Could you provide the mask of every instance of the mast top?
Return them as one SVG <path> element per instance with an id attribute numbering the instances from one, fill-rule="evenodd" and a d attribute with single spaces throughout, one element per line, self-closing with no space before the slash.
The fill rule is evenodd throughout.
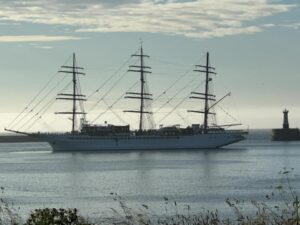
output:
<path id="1" fill-rule="evenodd" d="M 140 36 L 139 40 L 140 42 L 140 48 L 143 49 L 143 40 Z"/>
<path id="2" fill-rule="evenodd" d="M 78 72 L 79 69 L 83 71 L 83 68 L 77 66 L 76 57 L 74 52 L 73 51 L 72 58 L 72 65 L 70 66 L 61 66 L 62 70 L 58 71 L 64 73 L 68 73 L 72 75 L 72 82 L 73 84 L 72 93 L 59 93 L 57 98 L 55 99 L 62 100 L 69 100 L 73 102 L 72 111 L 64 112 L 57 112 L 54 114 L 68 114 L 72 115 L 72 127 L 71 134 L 75 133 L 76 121 L 76 115 L 81 114 L 79 115 L 83 115 L 83 119 L 85 120 L 85 114 L 83 105 L 81 105 L 81 111 L 77 111 L 77 102 L 87 101 L 86 100 L 85 95 L 82 95 L 80 91 L 79 81 L 77 77 L 77 75 L 84 75 L 86 74 L 82 72 Z"/>

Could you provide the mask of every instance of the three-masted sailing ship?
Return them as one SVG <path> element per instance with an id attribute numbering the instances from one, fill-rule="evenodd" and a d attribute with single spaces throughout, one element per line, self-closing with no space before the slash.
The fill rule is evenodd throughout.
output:
<path id="1" fill-rule="evenodd" d="M 191 92 L 190 98 L 204 100 L 204 108 L 202 111 L 188 110 L 188 112 L 202 114 L 204 119 L 202 124 L 192 124 L 184 128 L 179 127 L 175 125 L 153 129 L 145 129 L 144 122 L 144 118 L 148 115 L 152 115 L 151 111 L 147 110 L 145 106 L 146 102 L 152 100 L 152 94 L 147 91 L 145 78 L 150 72 L 151 67 L 145 66 L 144 59 L 150 57 L 144 54 L 142 45 L 139 53 L 132 56 L 139 58 L 139 65 L 130 66 L 129 71 L 138 73 L 140 77 L 140 92 L 126 92 L 126 98 L 139 100 L 139 110 L 123 110 L 127 113 L 134 113 L 139 115 L 139 126 L 137 130 L 131 130 L 129 125 L 111 125 L 113 124 L 97 125 L 88 123 L 86 119 L 86 113 L 77 109 L 76 104 L 82 104 L 86 100 L 85 96 L 79 92 L 78 84 L 78 75 L 84 75 L 83 68 L 77 66 L 76 61 L 75 54 L 73 54 L 73 62 L 72 66 L 62 66 L 61 72 L 72 74 L 72 93 L 59 93 L 56 99 L 62 100 L 71 101 L 73 106 L 71 111 L 57 112 L 57 114 L 64 114 L 71 115 L 72 125 L 71 131 L 66 133 L 30 133 L 9 129 L 5 130 L 25 134 L 49 143 L 54 151 L 93 151 L 116 150 L 155 150 L 196 149 L 203 149 L 218 148 L 244 140 L 246 132 L 239 130 L 228 130 L 221 126 L 210 126 L 208 122 L 209 115 L 214 114 L 212 110 L 223 98 L 217 101 L 215 95 L 210 92 L 209 88 L 212 81 L 211 75 L 215 73 L 215 68 L 209 65 L 209 53 L 206 54 L 206 65 L 196 65 L 195 72 L 205 73 L 205 89 L 203 93 L 197 92 Z M 76 115 L 82 116 L 80 129 L 76 131 Z"/>

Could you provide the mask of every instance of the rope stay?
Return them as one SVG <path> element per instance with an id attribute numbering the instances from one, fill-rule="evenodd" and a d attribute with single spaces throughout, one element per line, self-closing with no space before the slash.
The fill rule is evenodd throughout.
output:
<path id="1" fill-rule="evenodd" d="M 145 113 L 144 117 L 143 118 L 143 124 L 145 124 L 145 128 L 151 129 L 155 129 L 155 121 L 152 113 Z M 152 111 L 152 101 L 144 101 L 144 107 L 145 111 L 150 112 Z M 147 76 L 144 77 L 145 81 L 145 93 L 150 93 L 148 84 L 147 80 Z M 148 95 L 151 96 L 153 95 Z"/>
<path id="2" fill-rule="evenodd" d="M 20 129 L 24 129 L 22 128 L 24 127 L 28 124 L 29 124 L 27 128 L 24 128 L 25 131 L 27 131 L 33 127 L 38 121 L 42 119 L 43 116 L 54 103 L 56 101 L 55 97 L 54 99 L 42 108 L 41 110 L 31 117 L 31 119 L 29 120 L 20 127 Z M 29 123 L 32 119 L 33 121 L 30 125 Z M 33 119 L 36 117 L 36 118 L 34 121 Z"/>
<path id="3" fill-rule="evenodd" d="M 54 97 L 39 110 L 28 120 L 19 128 L 19 130 L 23 129 L 26 125 L 36 117 L 38 117 L 26 128 L 26 132 L 27 131 L 35 125 L 38 120 L 42 119 L 42 118 L 44 115 L 50 108 L 55 102 L 56 101 L 56 97 Z M 71 84 L 71 82 L 70 82 L 60 91 L 63 91 L 68 88 Z"/>
<path id="4" fill-rule="evenodd" d="M 92 111 L 101 101 L 103 101 L 106 96 L 119 84 L 122 79 L 123 81 L 123 79 L 128 72 L 129 71 L 127 71 L 123 73 L 120 79 L 119 79 L 109 88 L 110 89 L 103 94 L 105 95 L 101 95 L 103 96 L 98 100 L 96 102 L 88 111 Z"/>
<path id="5" fill-rule="evenodd" d="M 229 113 L 223 108 L 219 105 L 217 105 L 218 108 L 224 112 L 227 116 L 233 120 L 238 123 L 239 123 L 241 122 Z"/>
<path id="6" fill-rule="evenodd" d="M 194 79 L 190 81 L 182 88 L 177 91 L 174 96 L 170 98 L 158 108 L 155 112 L 156 113 L 166 106 L 167 105 L 173 100 L 183 91 L 191 85 L 197 78 L 194 78 Z M 202 82 L 199 86 L 203 85 L 204 82 Z"/>
<path id="7" fill-rule="evenodd" d="M 188 99 L 189 95 L 187 96 L 180 101 L 177 105 L 174 105 L 176 106 L 172 108 L 163 118 L 158 121 L 158 125 L 160 123 L 172 114 L 174 111 L 176 109 L 185 101 Z"/>
<path id="8" fill-rule="evenodd" d="M 126 94 L 125 92 L 124 94 L 123 94 L 115 101 L 104 111 L 97 116 L 93 121 L 92 119 L 92 123 L 96 122 L 99 118 L 105 114 L 108 110 L 111 110 L 108 108 L 111 108 L 116 104 L 122 99 L 123 99 Z M 134 83 L 127 91 L 129 91 L 135 86 L 138 84 L 138 81 Z"/>
<path id="9" fill-rule="evenodd" d="M 180 81 L 185 77 L 191 72 L 193 71 L 194 66 L 190 66 L 183 74 L 184 75 L 179 76 L 171 85 L 160 94 L 153 100 L 153 103 L 157 101 L 159 99 L 164 95 L 171 89 Z M 203 57 L 204 56 L 200 57 L 203 58 Z M 162 60 L 161 61 L 162 63 Z"/>
<path id="10" fill-rule="evenodd" d="M 81 120 L 82 124 L 81 125 L 85 124 L 86 122 L 86 116 L 84 104 L 84 101 L 79 101 L 79 104 L 80 110 L 82 113 L 82 122 Z M 77 83 L 76 90 L 77 88 L 77 93 L 82 93 L 80 81 L 78 77 L 78 74 L 77 77 Z M 85 101 L 87 100 L 85 97 Z"/>
<path id="11" fill-rule="evenodd" d="M 37 94 L 33 97 L 22 111 L 15 117 L 7 127 L 9 128 L 13 127 L 13 125 L 18 119 L 31 105 L 40 95 L 50 84 L 59 73 L 57 71 L 56 73 L 51 76 L 51 77 Z M 64 63 L 66 64 L 69 59 Z"/>
<path id="12" fill-rule="evenodd" d="M 106 105 L 108 108 L 107 109 L 111 111 L 115 116 L 117 118 L 118 118 L 121 123 L 126 124 L 126 121 L 121 118 L 119 114 L 118 114 L 112 109 L 113 105 L 109 105 L 104 99 L 103 101 Z"/>
<path id="13" fill-rule="evenodd" d="M 17 125 L 22 119 L 17 122 L 20 117 L 27 111 L 34 102 L 48 87 L 51 83 L 56 77 L 59 73 L 57 72 L 50 77 L 50 78 L 37 94 L 33 97 L 21 112 L 9 123 L 7 127 L 11 129 Z M 68 62 L 70 58 L 69 58 L 65 61 L 64 65 Z M 31 108 L 30 112 L 32 110 Z"/>
<path id="14" fill-rule="evenodd" d="M 184 66 L 184 65 L 177 63 L 162 59 L 161 59 L 151 56 L 151 59 L 149 60 L 154 61 L 164 64 L 172 65 L 180 67 Z"/>
<path id="15" fill-rule="evenodd" d="M 169 116 L 170 116 L 172 112 L 176 110 L 179 106 L 189 98 L 190 94 L 189 94 L 181 100 L 176 106 L 175 104 L 175 107 L 170 110 L 162 119 L 160 119 L 158 123 L 160 123 L 164 120 Z M 198 84 L 196 88 L 195 89 L 199 88 L 200 86 L 204 84 L 204 82 L 203 82 L 199 84 Z M 186 88 L 189 86 L 187 85 L 184 87 Z"/>
<path id="16" fill-rule="evenodd" d="M 58 73 L 57 73 L 55 74 L 54 74 L 44 87 L 34 96 L 22 111 L 14 118 L 8 126 L 8 128 L 13 127 L 13 125 L 19 118 L 31 105 L 36 99 L 48 86 Z"/>
<path id="17" fill-rule="evenodd" d="M 190 123 L 187 119 L 186 117 L 185 119 L 185 117 L 181 115 L 182 114 L 178 112 L 178 109 L 176 109 L 176 113 L 179 117 L 179 119 L 180 117 L 185 124 L 190 124 Z"/>
<path id="18" fill-rule="evenodd" d="M 172 88 L 181 80 L 189 74 L 192 70 L 192 68 L 189 68 L 183 75 L 178 78 L 166 89 L 153 100 L 153 103 L 157 101 L 159 99 L 164 95 Z"/>
<path id="19" fill-rule="evenodd" d="M 47 92 L 43 95 L 40 100 L 36 102 L 33 107 L 30 107 L 30 110 L 27 112 L 23 112 L 23 116 L 17 121 L 15 122 L 14 126 L 11 126 L 10 129 L 11 129 L 18 126 L 20 124 L 31 114 L 35 112 L 36 110 L 49 95 L 64 81 L 66 77 L 64 76 Z M 23 126 L 22 125 L 19 129 L 23 128 Z M 27 123 L 27 121 L 23 122 L 26 123 Z M 38 99 L 37 97 L 36 100 Z"/>
<path id="20" fill-rule="evenodd" d="M 132 58 L 132 56 L 130 56 L 115 72 L 107 79 L 93 92 L 87 96 L 87 99 L 89 99 L 97 93 L 118 74 L 129 62 Z"/>

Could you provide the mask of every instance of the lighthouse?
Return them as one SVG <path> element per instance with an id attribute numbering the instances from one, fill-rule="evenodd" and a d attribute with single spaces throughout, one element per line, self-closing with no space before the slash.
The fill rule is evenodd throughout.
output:
<path id="1" fill-rule="evenodd" d="M 283 111 L 284 116 L 283 119 L 283 129 L 289 129 L 288 114 L 289 111 L 286 109 Z"/>

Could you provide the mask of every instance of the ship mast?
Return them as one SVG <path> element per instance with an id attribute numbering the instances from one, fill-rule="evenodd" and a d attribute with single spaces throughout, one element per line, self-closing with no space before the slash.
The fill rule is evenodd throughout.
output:
<path id="1" fill-rule="evenodd" d="M 197 65 L 195 66 L 201 68 L 193 70 L 196 72 L 205 73 L 205 93 L 191 92 L 192 96 L 189 98 L 201 99 L 205 101 L 204 110 L 205 111 L 200 111 L 188 110 L 188 112 L 200 113 L 204 114 L 203 129 L 205 134 L 206 132 L 207 134 L 208 126 L 208 115 L 210 114 L 215 115 L 215 113 L 210 112 L 210 109 L 213 108 L 209 106 L 209 101 L 216 101 L 215 99 L 215 95 L 211 94 L 210 93 L 209 86 L 209 82 L 213 81 L 212 80 L 212 77 L 211 79 L 210 74 L 217 74 L 211 70 L 215 70 L 215 68 L 210 66 L 209 53 L 210 52 L 207 52 L 206 57 L 206 65 Z"/>
<path id="2" fill-rule="evenodd" d="M 204 118 L 204 131 L 207 131 L 208 125 L 208 112 L 209 114 L 208 102 L 209 98 L 208 100 L 209 88 L 209 81 L 211 81 L 211 79 L 209 77 L 210 72 L 209 69 L 209 52 L 207 52 L 206 59 L 206 65 L 205 70 L 206 68 L 205 73 L 206 73 L 205 88 L 205 101 Z"/>
<path id="3" fill-rule="evenodd" d="M 139 113 L 139 133 L 140 131 L 141 133 L 144 128 L 144 123 L 143 125 L 144 118 L 144 114 L 152 114 L 152 112 L 146 111 L 145 110 L 145 100 L 152 100 L 151 96 L 153 95 L 149 93 L 146 93 L 145 90 L 146 84 L 145 75 L 151 73 L 151 71 L 147 71 L 152 68 L 144 65 L 144 60 L 145 58 L 149 58 L 149 56 L 144 54 L 143 50 L 143 46 L 141 44 L 140 53 L 141 54 L 135 54 L 131 56 L 140 58 L 140 65 L 130 65 L 128 71 L 131 72 L 135 72 L 140 73 L 140 92 L 126 92 L 127 96 L 126 94 L 125 98 L 139 99 L 140 101 L 140 105 L 139 110 L 124 110 L 124 112 Z"/>
<path id="4" fill-rule="evenodd" d="M 85 98 L 86 96 L 79 93 L 77 75 L 85 75 L 85 73 L 77 71 L 79 70 L 83 70 L 83 68 L 77 66 L 75 53 L 73 53 L 72 62 L 72 66 L 62 66 L 60 67 L 64 69 L 57 72 L 72 74 L 73 92 L 72 94 L 68 94 L 60 93 L 56 99 L 61 100 L 71 100 L 73 104 L 72 111 L 70 112 L 56 112 L 56 114 L 68 114 L 72 115 L 72 128 L 71 133 L 73 134 L 75 133 L 76 121 L 76 115 L 81 114 L 81 115 L 85 115 L 86 114 L 82 108 L 83 112 L 77 111 L 77 102 L 87 101 L 86 100 Z"/>

